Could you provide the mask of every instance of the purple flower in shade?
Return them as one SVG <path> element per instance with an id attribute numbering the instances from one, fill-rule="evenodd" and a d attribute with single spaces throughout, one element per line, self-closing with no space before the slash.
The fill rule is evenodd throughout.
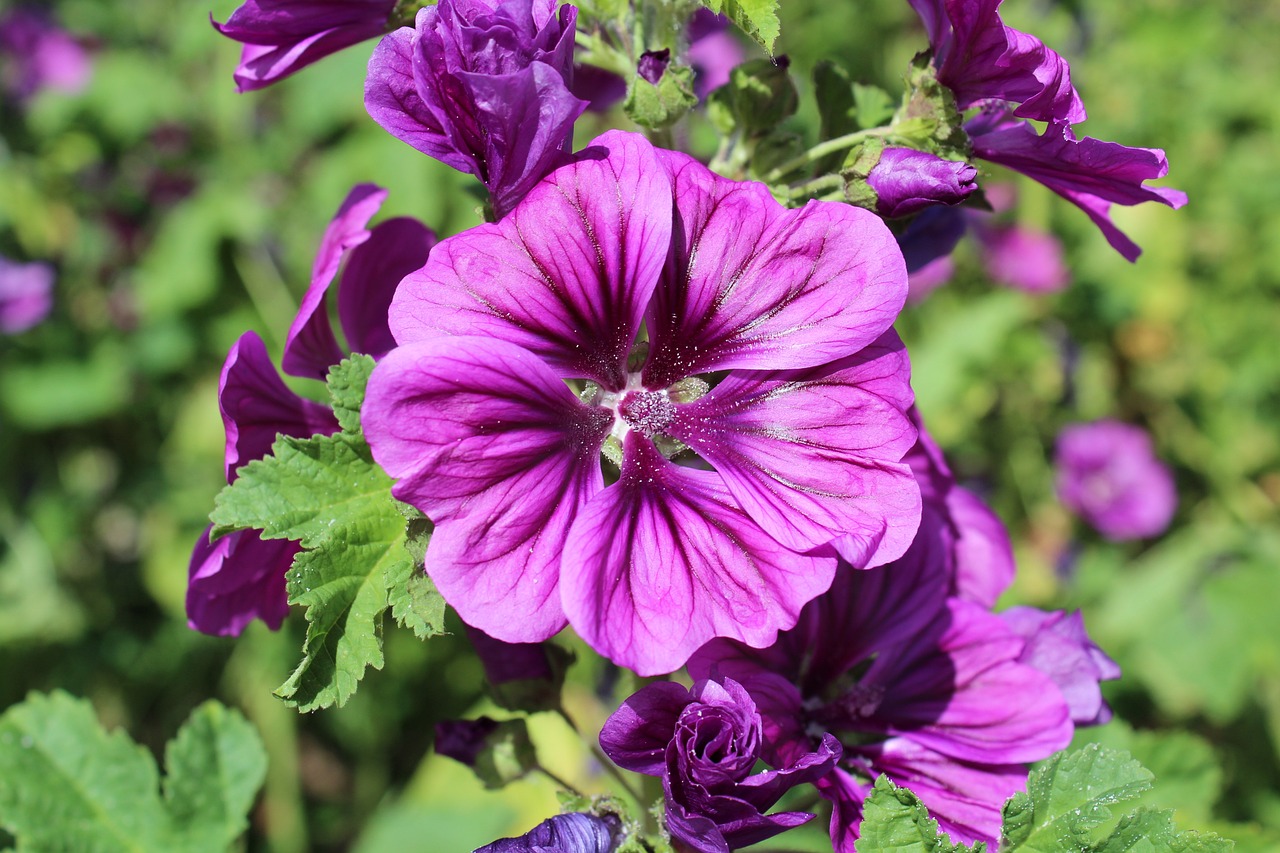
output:
<path id="1" fill-rule="evenodd" d="M 1040 135 L 1030 123 L 1016 120 L 1004 108 L 988 108 L 964 125 L 972 140 L 974 156 L 1002 165 L 1033 178 L 1083 210 L 1100 229 L 1112 247 L 1128 260 L 1135 261 L 1142 251 L 1110 221 L 1110 204 L 1133 205 L 1154 200 L 1177 210 L 1187 202 L 1186 194 L 1175 189 L 1146 187 L 1143 182 L 1166 176 L 1168 165 L 1163 150 L 1134 148 L 1087 137 L 1077 140 L 1069 124 L 1052 121 Z"/>
<path id="2" fill-rule="evenodd" d="M 486 715 L 473 720 L 447 720 L 438 722 L 435 727 L 434 751 L 470 767 L 474 767 L 481 752 L 489 746 L 488 738 L 498 730 L 500 723 Z"/>
<path id="3" fill-rule="evenodd" d="M 225 24 L 213 23 L 222 34 L 244 45 L 239 66 L 234 76 L 239 91 L 243 92 L 263 88 L 330 54 L 385 32 L 397 0 L 248 0 L 235 10 Z"/>
<path id="4" fill-rule="evenodd" d="M 418 12 L 415 28 L 402 28 L 386 36 L 373 52 L 366 81 L 365 102 L 369 114 L 393 136 L 451 167 L 477 176 L 487 189 L 500 218 L 570 151 L 573 123 L 588 105 L 571 93 L 576 7 L 564 5 L 556 16 L 556 0 L 445 0 Z"/>
<path id="5" fill-rule="evenodd" d="M 1156 536 L 1168 527 L 1177 505 L 1177 497 L 1171 471 L 1154 455 L 1150 436 L 1141 428 L 1112 420 L 1102 420 L 1090 423 L 1070 425 L 1059 433 L 1056 447 L 1057 491 L 1062 502 L 1107 538 L 1115 541 Z"/>
<path id="6" fill-rule="evenodd" d="M 300 546 L 288 540 L 265 540 L 255 531 L 239 531 L 209 543 L 210 527 L 197 541 L 191 557 L 186 605 L 190 628 L 214 635 L 238 635 L 253 618 L 260 618 L 273 629 L 278 628 L 287 614 L 285 574 Z M 295 395 L 281 381 L 260 337 L 253 331 L 246 332 L 232 348 L 224 364 L 219 385 L 219 405 L 226 432 L 225 470 L 228 484 L 235 480 L 239 466 L 267 455 L 278 434 L 301 437 L 338 431 L 338 423 L 328 408 Z"/>
<path id="7" fill-rule="evenodd" d="M 83 89 L 88 82 L 91 70 L 89 54 L 74 38 L 54 22 L 50 14 L 44 9 L 17 6 L 0 17 L 0 85 L 18 100 L 25 100 L 46 89 L 74 93 Z"/>
<path id="8" fill-rule="evenodd" d="M 727 17 L 713 13 L 703 6 L 697 10 L 690 19 L 686 32 L 689 40 L 688 63 L 696 72 L 694 84 L 695 92 L 700 99 L 705 99 L 708 94 L 728 82 L 731 70 L 746 60 L 746 53 L 741 43 L 732 35 L 732 25 Z"/>
<path id="9" fill-rule="evenodd" d="M 906 355 L 890 326 L 905 299 L 905 272 L 893 239 L 878 216 L 840 204 L 815 203 L 786 211 L 761 184 L 728 182 L 685 155 L 655 149 L 638 135 L 611 131 L 580 158 L 546 177 L 507 218 L 441 241 L 422 270 L 405 278 L 391 307 L 390 325 L 400 347 L 388 354 L 370 379 L 363 417 L 375 459 L 396 479 L 393 495 L 423 510 L 437 525 L 426 557 L 427 572 L 465 621 L 506 642 L 540 642 L 570 623 L 596 651 L 645 675 L 670 672 L 704 641 L 722 635 L 765 646 L 831 581 L 836 553 L 862 568 L 901 556 L 913 537 L 919 511 L 919 491 L 902 456 L 915 441 Z M 601 452 L 620 465 L 617 482 L 605 487 Z"/>
<path id="10" fill-rule="evenodd" d="M 1001 0 L 908 0 L 924 22 L 932 49 L 938 80 L 955 94 L 958 108 L 963 110 L 985 100 L 994 99 L 1017 104 L 1014 114 L 1020 117 L 1046 121 L 1082 122 L 1087 117 L 1082 102 L 1071 83 L 1069 68 L 1065 60 L 1035 37 L 1005 26 L 997 11 Z"/>
<path id="11" fill-rule="evenodd" d="M 486 679 L 491 685 L 500 685 L 519 680 L 550 679 L 555 675 L 544 643 L 509 643 L 498 640 L 469 625 L 465 625 L 466 633 L 483 666 Z"/>
<path id="12" fill-rule="evenodd" d="M 813 815 L 802 812 L 765 813 L 793 786 L 815 782 L 830 772 L 842 752 L 837 739 L 826 734 L 815 751 L 794 757 L 785 769 L 752 773 L 763 745 L 762 722 L 752 697 L 737 682 L 727 678 L 721 683 L 703 680 L 691 689 L 669 682 L 651 684 L 630 697 L 606 722 L 600 736 L 600 745 L 613 761 L 625 769 L 663 778 L 667 830 L 676 842 L 700 853 L 723 853 L 759 842 L 807 822 Z"/>
<path id="13" fill-rule="evenodd" d="M 36 326 L 46 318 L 52 309 L 52 293 L 55 273 L 52 265 L 43 262 L 19 263 L 0 257 L 0 333 L 15 334 Z"/>
<path id="14" fill-rule="evenodd" d="M 884 149 L 879 161 L 867 176 L 867 182 L 877 194 L 876 211 L 886 218 L 905 217 L 937 205 L 953 206 L 962 202 L 976 189 L 976 168 L 962 161 L 947 160 L 925 152 L 900 147 L 889 147 Z"/>
<path id="15" fill-rule="evenodd" d="M 620 820 L 612 814 L 600 816 L 581 813 L 570 813 L 555 816 L 543 822 L 524 835 L 516 838 L 501 839 L 477 849 L 474 853 L 613 853 L 624 838 Z"/>
<path id="16" fill-rule="evenodd" d="M 829 732 L 845 745 L 839 768 L 817 786 L 835 805 L 830 829 L 837 852 L 853 853 L 862 801 L 881 772 L 916 793 L 955 841 L 993 840 L 999 836 L 1002 803 L 1026 783 L 1026 763 L 1045 758 L 1071 741 L 1072 729 L 1066 701 L 1046 675 L 1019 661 L 1025 641 L 978 603 L 947 595 L 946 549 L 937 527 L 926 514 L 916 545 L 894 565 L 863 572 L 840 570 L 830 591 L 805 607 L 798 624 L 767 650 L 755 650 L 729 640 L 715 640 L 691 657 L 689 668 L 696 678 L 715 676 L 739 680 L 757 701 L 768 738 L 767 760 L 784 763 L 813 749 L 814 732 Z"/>
<path id="17" fill-rule="evenodd" d="M 327 312 L 327 293 L 345 260 L 338 296 L 338 316 L 350 350 L 379 358 L 396 345 L 387 324 L 387 311 L 401 278 L 423 266 L 436 239 L 435 234 L 416 220 L 404 217 L 385 220 L 370 230 L 365 227 L 387 196 L 387 191 L 372 184 L 360 184 L 351 190 L 325 232 L 313 266 L 311 283 L 287 336 L 281 367 L 291 375 L 324 380 L 330 367 L 347 355 L 336 341 Z"/>
<path id="18" fill-rule="evenodd" d="M 1068 704 L 1073 723 L 1077 726 L 1100 725 L 1110 721 L 1112 713 L 1102 697 L 1098 682 L 1120 678 L 1120 667 L 1090 639 L 1086 631 L 1082 614 L 1078 611 L 1070 613 L 1063 611 L 1046 612 L 1032 607 L 1013 607 L 999 614 L 1007 625 L 1027 642 L 1019 661 L 1039 670 L 1049 676 L 1059 688 Z"/>
<path id="19" fill-rule="evenodd" d="M 621 75 L 593 65 L 575 64 L 571 88 L 572 93 L 575 97 L 587 102 L 589 111 L 601 113 L 607 111 L 626 97 L 627 82 Z"/>

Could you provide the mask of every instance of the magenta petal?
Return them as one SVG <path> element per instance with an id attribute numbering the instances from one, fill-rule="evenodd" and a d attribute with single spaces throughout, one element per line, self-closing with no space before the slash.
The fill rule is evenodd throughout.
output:
<path id="1" fill-rule="evenodd" d="M 762 184 L 728 181 L 682 153 L 662 153 L 674 178 L 677 218 L 670 259 L 646 317 L 652 350 L 643 375 L 648 387 L 668 385 L 691 374 L 726 368 L 781 369 L 811 367 L 853 354 L 886 332 L 903 306 L 908 286 L 902 253 L 885 224 L 873 213 L 841 204 L 813 202 L 798 210 L 785 210 Z"/>
<path id="2" fill-rule="evenodd" d="M 733 372 L 705 397 L 679 408 L 670 431 L 716 467 L 741 507 L 787 549 L 805 551 L 829 542 L 858 569 L 884 563 L 899 557 L 913 541 L 920 514 L 920 492 L 909 466 L 900 460 L 916 441 L 916 430 L 904 412 L 912 403 L 905 350 L 892 331 L 855 356 L 822 367 L 800 371 Z"/>
<path id="3" fill-rule="evenodd" d="M 651 443 L 633 432 L 627 436 L 621 481 L 599 493 L 578 515 L 565 546 L 563 598 L 566 613 L 578 633 L 602 655 L 645 676 L 670 672 L 681 666 L 695 649 L 714 637 L 734 638 L 756 648 L 773 643 L 779 630 L 793 626 L 802 606 L 830 585 L 836 561 L 796 554 L 781 547 L 740 510 L 716 473 L 676 466 L 662 458 Z"/>
<path id="4" fill-rule="evenodd" d="M 370 116 L 390 134 L 423 153 L 465 173 L 475 173 L 476 167 L 466 154 L 455 150 L 442 126 L 420 96 L 415 79 L 413 58 L 416 37 L 414 28 L 403 27 L 385 36 L 376 47 L 370 59 L 365 85 L 365 107 Z"/>
<path id="5" fill-rule="evenodd" d="M 1013 581 L 1016 569 L 1009 533 L 997 515 L 977 496 L 962 487 L 952 487 L 946 498 L 946 512 L 955 528 L 953 550 L 954 594 L 990 609 Z"/>
<path id="6" fill-rule="evenodd" d="M 336 419 L 328 408 L 300 397 L 287 388 L 277 373 L 261 339 L 255 332 L 249 331 L 244 334 L 230 350 L 220 376 L 218 401 L 226 433 L 225 465 L 228 482 L 234 481 L 238 466 L 268 455 L 278 434 L 307 438 L 318 433 L 331 434 L 339 429 Z"/>
<path id="7" fill-rule="evenodd" d="M 530 192 L 521 204 L 501 222 L 480 226 L 438 243 L 423 269 L 406 277 L 391 306 L 391 330 L 401 345 L 442 335 L 478 335 L 508 341 L 535 353 L 564 375 L 592 379 L 616 391 L 625 385 L 625 361 L 667 254 L 671 230 L 671 189 L 651 145 L 639 135 L 611 131 L 591 143 L 608 151 L 601 159 L 581 159 L 552 173 Z"/>
<path id="8" fill-rule="evenodd" d="M 369 239 L 370 233 L 365 226 L 380 207 L 388 192 L 372 184 L 360 184 L 352 189 L 338 210 L 325 232 L 313 266 L 311 283 L 287 335 L 282 362 L 283 371 L 291 375 L 324 380 L 330 367 L 342 360 L 345 355 L 335 339 L 326 309 L 326 295 L 346 253 Z"/>
<path id="9" fill-rule="evenodd" d="M 260 618 L 273 630 L 278 629 L 288 612 L 285 584 L 285 574 L 300 549 L 298 543 L 283 539 L 263 540 L 257 531 L 249 530 L 234 532 L 210 544 L 208 527 L 196 542 L 190 562 L 186 607 L 189 627 L 203 633 L 221 636 L 238 636 L 252 619 Z"/>
<path id="10" fill-rule="evenodd" d="M 395 291 L 404 277 L 422 267 L 437 239 L 433 231 L 414 219 L 405 216 L 381 222 L 371 230 L 369 238 L 351 251 L 344 270 L 338 294 L 338 316 L 351 351 L 379 358 L 396 345 L 388 325 L 388 313 Z"/>
<path id="11" fill-rule="evenodd" d="M 1120 668 L 1088 635 L 1080 612 L 1067 613 L 1063 611 L 1046 612 L 1030 607 L 1014 607 L 1000 614 L 1005 623 L 1027 642 L 1019 660 L 1049 676 L 1059 688 L 1068 704 L 1073 721 L 1077 727 L 1107 723 L 1112 713 L 1100 694 L 1099 681 L 1120 678 Z"/>
<path id="12" fill-rule="evenodd" d="M 543 641 L 565 625 L 558 594 L 561 555 L 568 530 L 582 506 L 603 486 L 598 454 L 611 422 L 606 410 L 586 408 L 536 356 L 503 341 L 464 337 L 437 339 L 393 349 L 373 371 L 361 419 L 375 459 L 397 482 L 391 493 L 426 513 L 436 525 L 426 557 L 426 568 L 444 597 L 467 623 L 500 640 L 514 643 Z"/>

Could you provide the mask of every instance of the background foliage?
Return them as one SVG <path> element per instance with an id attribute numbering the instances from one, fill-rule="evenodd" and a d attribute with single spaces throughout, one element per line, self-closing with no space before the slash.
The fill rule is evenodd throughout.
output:
<path id="1" fill-rule="evenodd" d="M 214 402 L 219 366 L 241 331 L 255 328 L 278 354 L 325 224 L 351 184 L 370 180 L 392 189 L 383 216 L 413 214 L 447 236 L 479 221 L 469 181 L 392 139 L 364 116 L 360 92 L 370 43 L 337 55 L 264 92 L 238 97 L 230 81 L 238 47 L 214 34 L 202 7 L 160 0 L 51 2 L 61 22 L 93 46 L 94 78 L 81 95 L 45 93 L 23 108 L 5 101 L 0 119 L 0 255 L 57 264 L 55 311 L 47 323 L 0 343 L 0 710 L 38 689 L 86 697 L 107 728 L 122 727 L 157 756 L 192 710 L 211 697 L 240 709 L 261 731 L 269 756 L 265 792 L 251 816 L 248 850 L 464 851 L 501 835 L 522 832 L 556 808 L 553 783 L 537 776 L 490 794 L 463 768 L 429 753 L 434 721 L 496 709 L 483 695 L 481 668 L 457 633 L 425 643 L 387 619 L 384 671 L 370 674 L 345 708 L 301 716 L 271 695 L 296 664 L 306 625 L 296 616 L 276 635 L 254 624 L 238 642 L 188 631 L 183 612 L 187 559 L 222 483 L 222 429 Z M 1217 829 L 1247 851 L 1280 850 L 1280 640 L 1273 608 L 1280 595 L 1280 310 L 1280 209 L 1274 198 L 1280 57 L 1269 40 L 1280 27 L 1280 5 L 1264 0 L 1215 5 L 1192 0 L 1005 2 L 1003 15 L 1066 55 L 1092 117 L 1082 130 L 1096 137 L 1167 150 L 1175 185 L 1192 198 L 1181 213 L 1150 205 L 1116 210 L 1115 220 L 1146 249 L 1136 266 L 1121 260 L 1080 212 L 1036 185 L 1020 182 L 1016 218 L 1062 235 L 1075 280 L 1062 294 L 1034 297 L 987 282 L 970 243 L 960 248 L 958 278 L 903 315 L 921 409 L 962 479 L 984 493 L 1012 529 L 1021 572 L 1008 601 L 1083 608 L 1092 634 L 1126 672 L 1106 690 L 1121 720 L 1079 737 L 1130 750 L 1160 781 L 1142 803 L 1175 811 L 1180 827 Z M 1176 472 L 1181 504 L 1172 530 L 1155 542 L 1110 545 L 1070 517 L 1053 496 L 1052 441 L 1064 423 L 1107 416 L 1144 424 Z M 906 3 L 785 1 L 777 52 L 789 54 L 802 82 L 815 58 L 840 57 L 855 77 L 896 91 L 910 55 L 925 42 Z M 563 718 L 540 713 L 530 723 L 544 765 L 590 791 L 606 788 Z M 611 673 L 580 664 L 571 671 L 565 705 L 582 730 L 594 732 L 610 709 Z M 794 128 L 811 136 L 817 119 L 808 100 Z M 222 21 L 237 3 L 219 0 L 211 11 Z M 581 121 L 582 141 L 600 128 Z"/>

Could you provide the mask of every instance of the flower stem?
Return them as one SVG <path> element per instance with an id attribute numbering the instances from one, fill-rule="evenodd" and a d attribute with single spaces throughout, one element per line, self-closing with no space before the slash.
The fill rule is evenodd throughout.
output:
<path id="1" fill-rule="evenodd" d="M 770 183 L 781 180 L 784 176 L 816 161 L 830 154 L 849 148 L 866 139 L 874 137 L 883 137 L 889 135 L 891 128 L 886 126 L 857 131 L 828 140 L 812 147 L 802 154 L 774 169 L 765 176 L 765 182 Z"/>

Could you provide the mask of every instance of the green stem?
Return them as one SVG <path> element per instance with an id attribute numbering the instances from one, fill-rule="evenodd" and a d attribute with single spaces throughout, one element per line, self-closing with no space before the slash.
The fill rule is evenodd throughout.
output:
<path id="1" fill-rule="evenodd" d="M 588 743 L 588 747 L 603 769 L 613 777 L 633 800 L 643 808 L 645 803 L 639 794 L 617 766 L 610 760 L 597 743 Z M 577 725 L 562 707 L 555 710 L 579 738 L 585 740 Z"/>
<path id="2" fill-rule="evenodd" d="M 580 790 L 569 782 L 548 769 L 539 764 L 535 769 L 541 773 L 557 785 L 577 797 L 585 799 L 586 795 Z"/>
<path id="3" fill-rule="evenodd" d="M 820 143 L 793 159 L 772 170 L 765 178 L 765 183 L 772 183 L 780 180 L 786 175 L 813 163 L 828 155 L 848 148 L 868 138 L 889 136 L 891 127 L 884 126 L 854 132 Z"/>
<path id="4" fill-rule="evenodd" d="M 799 198 L 812 195 L 822 190 L 835 189 L 843 189 L 844 180 L 842 176 L 834 174 L 828 174 L 788 188 L 787 195 L 791 198 Z"/>

